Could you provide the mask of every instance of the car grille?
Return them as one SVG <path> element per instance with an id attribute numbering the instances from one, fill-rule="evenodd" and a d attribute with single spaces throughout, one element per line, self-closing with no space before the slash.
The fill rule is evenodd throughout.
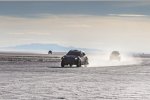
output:
<path id="1" fill-rule="evenodd" d="M 73 58 L 68 58 L 70 57 L 64 59 L 65 62 L 70 64 L 70 63 L 74 64 L 75 63 L 75 59 Z"/>

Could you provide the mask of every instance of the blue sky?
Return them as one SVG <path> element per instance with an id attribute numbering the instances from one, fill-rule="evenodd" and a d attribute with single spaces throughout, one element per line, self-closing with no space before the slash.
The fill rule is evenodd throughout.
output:
<path id="1" fill-rule="evenodd" d="M 71 46 L 87 48 L 92 48 L 110 50 L 136 51 L 141 52 L 150 52 L 150 47 L 144 44 L 150 43 L 149 37 L 150 37 L 150 6 L 150 2 L 146 1 L 72 1 L 59 1 L 55 2 L 49 1 L 18 1 L 12 2 L 14 1 L 3 2 L 5 1 L 0 1 L 0 38 L 1 42 L 0 43 L 0 47 L 4 47 L 11 46 L 26 44 L 37 43 L 54 43 L 66 46 Z"/>
<path id="2" fill-rule="evenodd" d="M 64 2 L 65 1 L 59 2 L 51 2 L 47 1 L 43 2 L 41 1 L 37 2 L 31 1 L 19 2 L 2 2 L 1 0 L 0 5 L 0 15 L 8 16 L 27 17 L 39 16 L 42 14 L 54 14 L 58 15 L 63 14 L 77 14 L 90 15 L 107 16 L 107 15 L 112 13 L 113 14 L 127 13 L 128 14 L 139 14 L 150 15 L 150 2 L 130 1 L 91 1 L 80 1 L 68 2 L 70 1 Z"/>

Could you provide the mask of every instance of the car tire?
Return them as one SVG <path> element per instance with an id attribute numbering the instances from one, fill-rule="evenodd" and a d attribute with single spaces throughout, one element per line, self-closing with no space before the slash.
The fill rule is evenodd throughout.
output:
<path id="1" fill-rule="evenodd" d="M 81 62 L 80 59 L 77 63 L 77 67 L 81 67 Z"/>
<path id="2" fill-rule="evenodd" d="M 86 58 L 85 63 L 85 65 L 88 65 L 89 64 L 88 59 L 89 58 Z"/>
<path id="3" fill-rule="evenodd" d="M 64 67 L 64 64 L 62 60 L 61 63 L 61 67 Z"/>

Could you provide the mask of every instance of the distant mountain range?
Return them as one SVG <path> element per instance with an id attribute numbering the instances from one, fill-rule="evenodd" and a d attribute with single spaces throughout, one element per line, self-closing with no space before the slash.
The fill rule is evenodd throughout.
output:
<path id="1" fill-rule="evenodd" d="M 20 51 L 47 51 L 52 50 L 54 52 L 66 52 L 70 50 L 75 49 L 86 51 L 102 51 L 98 49 L 83 48 L 78 48 L 70 46 L 68 47 L 56 44 L 46 44 L 34 43 L 32 44 L 19 45 L 15 46 L 2 48 L 3 49 L 15 50 Z"/>

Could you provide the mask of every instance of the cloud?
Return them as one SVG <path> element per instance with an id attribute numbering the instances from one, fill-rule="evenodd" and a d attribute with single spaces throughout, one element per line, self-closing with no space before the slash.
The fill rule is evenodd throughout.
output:
<path id="1" fill-rule="evenodd" d="M 148 15 L 135 14 L 108 14 L 108 16 L 112 16 L 121 17 L 148 17 Z"/>

